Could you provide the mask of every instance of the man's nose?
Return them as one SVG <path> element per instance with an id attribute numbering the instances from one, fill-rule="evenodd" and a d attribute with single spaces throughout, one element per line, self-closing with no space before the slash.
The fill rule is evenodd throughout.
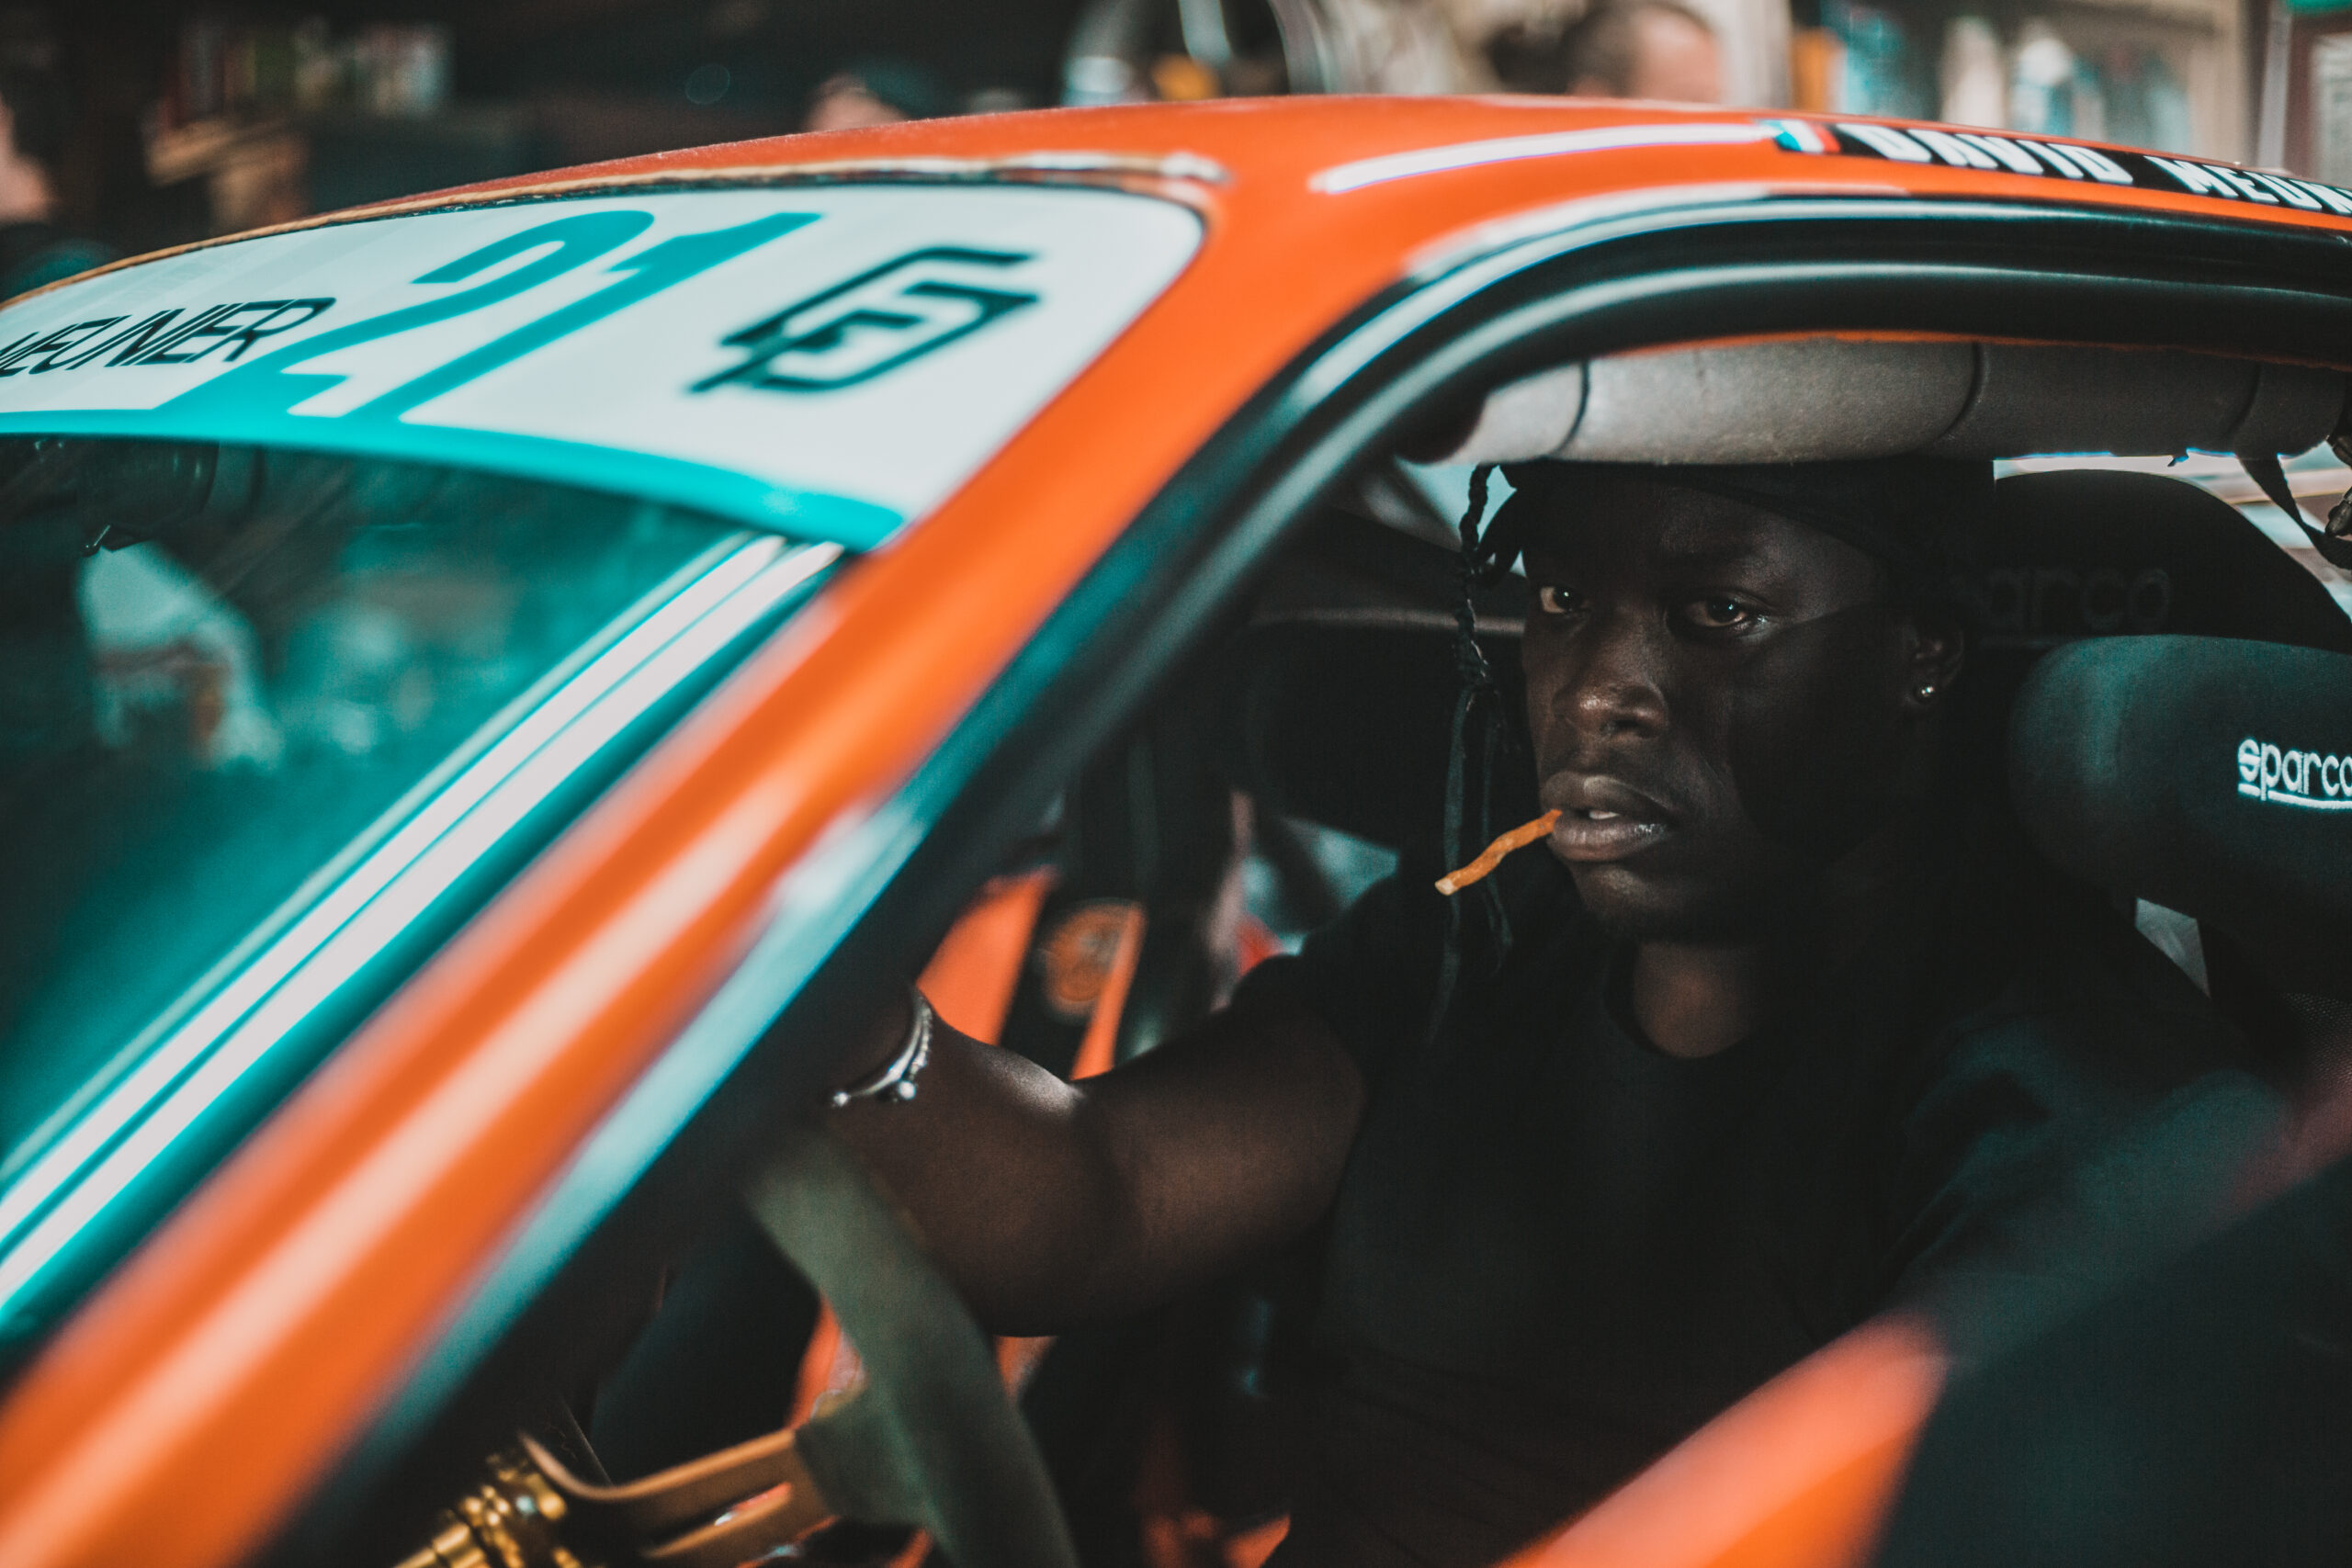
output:
<path id="1" fill-rule="evenodd" d="M 1588 739 L 1646 738 L 1664 732 L 1667 722 L 1667 705 L 1659 674 L 1661 630 L 1638 615 L 1619 613 L 1604 615 L 1588 628 L 1555 699 L 1558 712 Z"/>

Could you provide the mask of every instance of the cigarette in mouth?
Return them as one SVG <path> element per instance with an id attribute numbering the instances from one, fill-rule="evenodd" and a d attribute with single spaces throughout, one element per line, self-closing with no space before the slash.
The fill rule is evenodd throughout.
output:
<path id="1" fill-rule="evenodd" d="M 1507 855 L 1548 835 L 1564 814 L 1555 808 L 1498 837 L 1472 862 L 1437 880 L 1434 886 L 1442 894 L 1449 897 L 1486 877 L 1497 868 Z"/>

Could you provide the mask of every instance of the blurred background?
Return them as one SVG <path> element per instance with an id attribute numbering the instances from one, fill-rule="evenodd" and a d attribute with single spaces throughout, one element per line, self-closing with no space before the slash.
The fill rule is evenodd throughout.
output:
<path id="1" fill-rule="evenodd" d="M 1571 92 L 1716 98 L 1734 104 L 1924 117 L 2185 150 L 2352 182 L 2352 0 L 319 0 L 286 6 L 80 0 L 0 6 L 0 223 L 46 222 L 46 237 L 128 253 L 462 182 L 619 155 L 809 128 L 1062 104 L 1291 93 Z"/>

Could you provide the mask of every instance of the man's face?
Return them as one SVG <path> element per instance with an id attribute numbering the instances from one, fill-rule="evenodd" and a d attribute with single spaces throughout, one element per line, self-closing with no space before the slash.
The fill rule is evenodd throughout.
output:
<path id="1" fill-rule="evenodd" d="M 1727 940 L 1767 932 L 1832 864 L 1884 820 L 1915 728 L 1905 700 L 1919 637 L 1889 599 L 1881 568 L 1866 554 L 1825 534 L 1725 499 L 1623 476 L 1598 475 L 1560 495 L 1526 551 L 1532 598 L 1522 654 L 1543 805 L 1565 812 L 1550 840 L 1596 916 L 1638 939 Z"/>

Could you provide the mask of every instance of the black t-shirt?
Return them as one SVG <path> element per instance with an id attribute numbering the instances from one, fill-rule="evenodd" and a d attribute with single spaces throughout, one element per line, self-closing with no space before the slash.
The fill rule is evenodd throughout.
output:
<path id="1" fill-rule="evenodd" d="M 1705 1059 L 1673 1059 L 1641 1039 L 1622 998 L 1628 953 L 1580 909 L 1565 870 L 1538 851 L 1513 858 L 1498 886 L 1515 934 L 1498 965 L 1472 953 L 1443 1019 L 1430 1027 L 1445 914 L 1419 865 L 1375 888 L 1295 957 L 1261 966 L 1238 1001 L 1285 993 L 1324 1015 L 1358 1059 L 1371 1095 L 1329 1227 L 1306 1451 L 1282 1568 L 1486 1563 L 1578 1513 L 1736 1398 L 1889 1303 L 1958 1272 L 2067 1267 L 2037 1256 L 2025 1216 L 2060 1174 L 2170 1095 L 2261 1098 L 2250 1081 L 2223 1070 L 2231 1038 L 2190 984 L 2106 907 L 2035 880 L 2024 864 L 1975 845 L 1933 856 L 1906 903 L 1916 918 L 1889 924 L 1802 1016 Z"/>

